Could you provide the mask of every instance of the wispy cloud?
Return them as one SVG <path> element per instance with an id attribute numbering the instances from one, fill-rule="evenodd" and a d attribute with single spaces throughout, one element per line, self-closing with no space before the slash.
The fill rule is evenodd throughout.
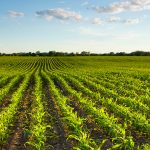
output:
<path id="1" fill-rule="evenodd" d="M 146 10 L 150 10 L 150 0 L 126 0 L 127 1 L 115 2 L 113 3 L 108 6 L 94 6 L 91 8 L 99 13 L 119 13 L 127 11 L 139 11 Z"/>
<path id="2" fill-rule="evenodd" d="M 36 14 L 36 15 L 45 19 L 49 21 L 53 19 L 54 18 L 61 20 L 70 20 L 81 21 L 83 17 L 78 13 L 73 11 L 62 9 L 64 8 L 57 8 L 53 9 L 50 9 L 41 11 L 37 11 Z"/>
<path id="3" fill-rule="evenodd" d="M 126 23 L 124 24 L 131 25 L 138 24 L 142 21 L 138 18 L 134 18 L 136 19 L 128 19 L 124 21 Z"/>
<path id="4" fill-rule="evenodd" d="M 8 16 L 12 18 L 23 17 L 24 17 L 24 13 L 23 12 L 13 11 L 8 11 Z"/>
<path id="5" fill-rule="evenodd" d="M 115 23 L 122 22 L 120 17 L 112 16 L 108 18 L 107 19 L 95 18 L 92 19 L 92 24 L 101 25 L 107 23 Z"/>
<path id="6" fill-rule="evenodd" d="M 102 19 L 98 18 L 94 18 L 92 21 L 92 24 L 100 25 L 103 24 L 104 21 Z"/>
<path id="7" fill-rule="evenodd" d="M 138 18 L 123 19 L 122 19 L 119 17 L 115 16 L 111 16 L 111 17 L 105 19 L 97 18 L 92 19 L 92 24 L 100 25 L 104 24 L 108 23 L 106 24 L 119 23 L 129 25 L 133 25 L 138 24 L 142 22 L 142 19 Z"/>
<path id="8" fill-rule="evenodd" d="M 110 18 L 105 21 L 111 23 L 117 22 L 120 22 L 121 20 L 121 18 L 116 16 L 111 16 Z"/>

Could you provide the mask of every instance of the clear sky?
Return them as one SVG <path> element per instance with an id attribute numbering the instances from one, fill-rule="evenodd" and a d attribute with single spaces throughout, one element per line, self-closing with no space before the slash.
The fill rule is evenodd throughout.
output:
<path id="1" fill-rule="evenodd" d="M 33 52 L 40 51 L 47 52 L 52 50 L 70 52 L 80 52 L 84 50 L 87 51 L 101 53 L 108 52 L 112 51 L 117 52 L 123 51 L 128 52 L 139 50 L 150 51 L 150 0 L 81 0 L 0 0 L 0 52 L 10 53 L 13 52 L 27 52 L 31 51 Z"/>

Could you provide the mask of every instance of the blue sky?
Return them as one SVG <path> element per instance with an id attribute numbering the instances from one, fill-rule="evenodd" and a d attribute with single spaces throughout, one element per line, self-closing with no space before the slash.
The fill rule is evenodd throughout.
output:
<path id="1" fill-rule="evenodd" d="M 73 1 L 69 0 L 0 0 L 0 52 L 10 53 L 11 52 L 25 52 L 48 51 L 52 50 L 70 52 L 80 52 L 84 50 L 92 52 L 102 53 L 111 51 L 118 52 L 122 51 L 129 52 L 137 50 L 142 50 L 146 51 L 150 50 L 150 0 L 81 0 L 77 0 Z"/>

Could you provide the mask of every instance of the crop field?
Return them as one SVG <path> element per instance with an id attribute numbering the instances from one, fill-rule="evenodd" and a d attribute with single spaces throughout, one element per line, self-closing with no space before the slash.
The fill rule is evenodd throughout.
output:
<path id="1" fill-rule="evenodd" d="M 9 57 L 2 56 L 0 59 L 0 149 L 3 150 L 150 150 L 150 57 L 109 56 L 61 57 L 19 57 L 15 56 Z"/>

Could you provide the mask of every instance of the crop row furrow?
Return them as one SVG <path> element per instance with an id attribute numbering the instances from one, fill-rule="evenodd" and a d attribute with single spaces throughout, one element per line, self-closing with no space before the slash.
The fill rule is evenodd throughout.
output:
<path id="1" fill-rule="evenodd" d="M 4 144 L 6 141 L 9 135 L 9 127 L 13 124 L 15 117 L 16 112 L 18 111 L 20 102 L 23 96 L 24 92 L 26 89 L 30 79 L 30 76 L 32 75 L 28 74 L 30 75 L 26 75 L 22 83 L 17 90 L 12 96 L 12 103 L 7 108 L 2 110 L 2 112 L 0 112 L 0 144 Z"/>
<path id="2" fill-rule="evenodd" d="M 55 75 L 53 74 L 65 89 L 71 95 L 75 98 L 75 100 L 79 101 L 81 106 L 85 111 L 94 116 L 96 123 L 102 128 L 107 131 L 110 136 L 116 139 L 117 143 L 119 140 L 119 142 L 123 142 L 122 144 L 123 148 L 128 142 L 128 147 L 129 149 L 134 146 L 134 141 L 133 143 L 132 137 L 126 137 L 126 133 L 125 129 L 122 125 L 117 123 L 117 119 L 113 116 L 109 116 L 107 112 L 102 108 L 99 109 L 94 106 L 94 103 L 87 99 L 81 97 L 82 93 L 76 91 L 71 88 L 63 78 L 55 74 Z M 120 140 L 120 139 L 124 139 L 121 141 Z"/>
<path id="3" fill-rule="evenodd" d="M 64 117 L 62 118 L 69 128 L 71 130 L 69 130 L 70 132 L 68 136 L 68 139 L 73 139 L 77 141 L 77 145 L 74 146 L 74 148 L 79 149 L 90 149 L 94 150 L 95 144 L 95 142 L 91 139 L 89 134 L 82 128 L 83 120 L 83 119 L 78 117 L 77 115 L 78 114 L 73 112 L 73 108 L 66 104 L 67 100 L 67 98 L 60 94 L 60 91 L 55 87 L 54 83 L 46 73 L 42 72 L 42 73 L 45 78 L 49 83 L 49 86 L 50 90 L 58 104 L 61 110 L 64 115 Z"/>

